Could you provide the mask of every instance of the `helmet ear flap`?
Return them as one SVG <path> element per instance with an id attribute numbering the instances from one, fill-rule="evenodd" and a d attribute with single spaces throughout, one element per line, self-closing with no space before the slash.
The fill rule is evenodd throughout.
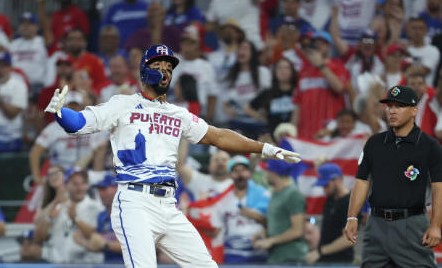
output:
<path id="1" fill-rule="evenodd" d="M 143 84 L 147 83 L 145 82 L 147 78 L 147 76 L 145 62 L 144 55 L 143 58 L 140 63 L 140 79 Z"/>

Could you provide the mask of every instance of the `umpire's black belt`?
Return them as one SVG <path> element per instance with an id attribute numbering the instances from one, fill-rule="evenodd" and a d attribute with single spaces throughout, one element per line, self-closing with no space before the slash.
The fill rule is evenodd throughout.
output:
<path id="1" fill-rule="evenodd" d="M 425 209 L 411 209 L 413 208 L 405 209 L 394 209 L 376 208 L 372 208 L 371 213 L 374 216 L 382 218 L 385 220 L 389 221 L 393 221 L 407 218 L 411 216 L 420 215 L 425 213 Z"/>
<path id="2" fill-rule="evenodd" d="M 175 188 L 168 185 L 158 184 L 152 184 L 132 183 L 128 183 L 127 185 L 127 189 L 129 190 L 141 192 L 146 192 L 155 196 L 162 197 L 173 197 L 175 193 Z"/>

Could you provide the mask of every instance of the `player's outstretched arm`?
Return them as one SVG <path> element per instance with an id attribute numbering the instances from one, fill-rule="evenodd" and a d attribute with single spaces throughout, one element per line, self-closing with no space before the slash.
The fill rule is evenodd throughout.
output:
<path id="1" fill-rule="evenodd" d="M 213 145 L 223 150 L 233 153 L 247 154 L 248 153 L 260 153 L 264 158 L 268 158 L 279 159 L 284 160 L 288 162 L 292 162 L 296 163 L 301 161 L 300 155 L 297 153 L 285 150 L 267 143 L 259 142 L 248 138 L 234 131 L 227 129 L 210 126 L 206 134 L 199 143 L 204 144 L 208 144 Z"/>
<path id="2" fill-rule="evenodd" d="M 63 107 L 65 100 L 67 94 L 69 90 L 67 84 L 60 93 L 60 89 L 56 89 L 53 96 L 50 101 L 50 102 L 44 111 L 47 112 L 54 113 L 57 122 L 64 128 L 66 132 L 71 133 L 75 133 L 86 125 L 86 120 L 82 113 L 73 110 L 65 107 Z"/>

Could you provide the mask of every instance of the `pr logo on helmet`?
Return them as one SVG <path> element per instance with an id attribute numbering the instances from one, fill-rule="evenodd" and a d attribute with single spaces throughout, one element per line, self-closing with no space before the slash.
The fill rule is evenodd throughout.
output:
<path id="1" fill-rule="evenodd" d="M 158 54 L 165 55 L 169 55 L 169 52 L 167 47 L 165 46 L 158 46 L 156 49 L 156 53 Z"/>
<path id="2" fill-rule="evenodd" d="M 396 87 L 392 89 L 391 94 L 396 97 L 400 92 L 400 89 Z"/>

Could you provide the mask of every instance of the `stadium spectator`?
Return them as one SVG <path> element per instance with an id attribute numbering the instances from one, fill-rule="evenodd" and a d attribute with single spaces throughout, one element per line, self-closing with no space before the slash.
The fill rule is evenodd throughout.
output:
<path id="1" fill-rule="evenodd" d="M 266 214 L 269 201 L 269 193 L 264 187 L 253 182 L 252 177 L 252 169 L 249 161 L 245 156 L 238 155 L 231 158 L 228 163 L 228 171 L 233 181 L 234 188 L 223 198 L 216 204 L 211 220 L 213 225 L 222 235 L 224 242 L 224 262 L 230 264 L 259 263 L 265 262 L 267 255 L 266 250 L 253 249 L 253 240 L 256 235 L 265 231 Z"/>
<path id="2" fill-rule="evenodd" d="M 179 106 L 184 107 L 194 114 L 200 117 L 201 111 L 201 106 L 199 102 L 198 96 L 197 81 L 191 74 L 187 74 L 180 75 L 176 84 L 173 90 L 174 96 L 174 103 Z"/>
<path id="3" fill-rule="evenodd" d="M 418 109 L 417 113 L 415 117 L 415 124 L 420 127 L 422 131 L 433 137 L 436 137 L 435 129 L 438 119 L 439 105 L 438 101 L 436 97 L 436 92 L 434 88 L 426 84 L 425 75 L 419 72 L 420 71 L 414 72 L 411 69 L 406 78 L 407 85 L 415 91 L 419 100 L 417 105 Z"/>
<path id="4" fill-rule="evenodd" d="M 229 0 L 212 0 L 209 5 L 206 15 L 206 18 L 208 23 L 207 27 L 208 31 L 212 31 L 217 28 L 217 25 L 221 25 L 231 19 L 235 19 L 246 34 L 246 39 L 250 40 L 258 50 L 263 50 L 264 45 L 260 31 L 260 13 L 258 1 Z"/>
<path id="5" fill-rule="evenodd" d="M 292 63 L 287 58 L 281 58 L 275 65 L 272 72 L 272 86 L 269 88 L 259 93 L 246 107 L 245 112 L 250 116 L 256 119 L 261 120 L 267 124 L 269 133 L 273 133 L 276 127 L 281 123 L 290 122 L 292 113 L 294 109 L 294 105 L 292 101 L 292 95 L 297 83 L 297 74 Z"/>
<path id="6" fill-rule="evenodd" d="M 128 55 L 127 51 L 119 47 L 120 34 L 118 30 L 115 26 L 111 25 L 106 25 L 101 28 L 98 42 L 99 48 L 97 55 L 101 58 L 105 68 L 105 72 L 107 77 L 111 76 L 110 75 L 110 59 L 115 56 L 119 55 L 127 59 Z"/>
<path id="7" fill-rule="evenodd" d="M 58 123 L 54 121 L 47 126 L 43 130 L 37 138 L 29 153 L 29 161 L 31 172 L 35 182 L 39 184 L 43 183 L 41 164 L 42 158 L 47 151 L 48 155 L 48 159 L 51 165 L 59 165 L 66 169 L 76 166 L 79 166 L 85 168 L 88 164 L 90 160 L 90 155 L 92 155 L 94 150 L 107 141 L 107 137 L 102 134 L 96 134 L 79 137 L 69 135 L 60 127 Z M 70 91 L 66 98 L 66 103 L 71 109 L 80 110 L 84 108 L 84 97 L 79 91 Z"/>
<path id="8" fill-rule="evenodd" d="M 110 74 L 109 79 L 107 82 L 100 86 L 100 90 L 99 88 L 100 95 L 98 99 L 100 103 L 108 101 L 113 95 L 120 94 L 131 94 L 135 93 L 138 89 L 136 81 L 130 78 L 128 64 L 126 60 L 122 55 L 116 55 L 111 57 L 109 61 Z"/>
<path id="9" fill-rule="evenodd" d="M 306 262 L 310 264 L 318 262 L 321 263 L 352 263 L 354 259 L 354 252 L 353 245 L 346 238 L 342 231 L 346 224 L 346 218 L 350 195 L 350 191 L 345 187 L 343 180 L 343 173 L 340 167 L 334 163 L 326 163 L 321 165 L 317 168 L 318 174 L 318 179 L 315 186 L 322 186 L 327 198 L 322 213 L 321 236 L 320 242 L 317 248 L 309 252 L 306 258 Z"/>
<path id="10" fill-rule="evenodd" d="M 35 248 L 29 252 L 28 258 L 37 260 L 42 259 L 51 263 L 103 263 L 103 255 L 100 253 L 92 253 L 87 251 L 82 247 L 75 243 L 73 236 L 78 229 L 86 229 L 93 230 L 96 226 L 96 218 L 102 207 L 98 202 L 93 200 L 87 195 L 88 185 L 88 179 L 86 171 L 72 171 L 67 177 L 66 185 L 69 195 L 69 199 L 65 201 L 54 199 L 44 210 L 41 218 L 35 222 L 35 236 L 43 239 L 41 247 L 37 242 Z"/>
<path id="11" fill-rule="evenodd" d="M 391 86 L 398 85 L 404 78 L 404 67 L 407 63 L 406 57 L 409 55 L 406 49 L 403 45 L 396 43 L 392 43 L 386 48 L 385 53 L 385 61 L 384 59 L 385 67 L 385 72 L 381 77 L 386 84 L 387 89 L 393 87 Z"/>
<path id="12" fill-rule="evenodd" d="M 441 6 L 442 4 L 440 0 L 426 0 L 426 10 L 425 10 L 419 14 L 419 17 L 423 19 L 425 21 L 428 28 L 427 36 L 430 40 L 436 35 L 440 33 L 442 33 L 442 8 Z"/>
<path id="13" fill-rule="evenodd" d="M 202 54 L 201 45 L 203 41 L 199 32 L 199 26 L 193 24 L 186 27 L 180 39 L 180 54 L 181 56 L 180 63 L 174 71 L 174 77 L 171 83 L 171 87 L 175 87 L 178 78 L 183 74 L 187 74 L 192 75 L 197 82 L 197 87 L 198 99 L 201 106 L 201 116 L 210 122 L 214 120 L 217 100 L 218 97 L 221 93 L 216 82 L 216 75 L 213 67 L 208 60 L 202 58 Z"/>
<path id="14" fill-rule="evenodd" d="M 42 115 L 44 120 L 44 125 L 46 125 L 54 120 L 53 116 L 42 112 L 48 104 L 56 88 L 61 88 L 72 79 L 74 59 L 68 55 L 62 54 L 58 59 L 56 63 L 56 77 L 55 82 L 51 85 L 43 88 L 38 96 L 37 104 L 38 108 Z"/>
<path id="15" fill-rule="evenodd" d="M 60 49 L 62 45 L 62 40 L 67 33 L 74 29 L 78 29 L 84 34 L 85 38 L 89 34 L 90 30 L 89 20 L 85 12 L 70 0 L 60 0 L 60 9 L 55 11 L 52 15 L 51 18 L 50 28 L 51 30 L 47 36 L 46 44 L 51 45 L 50 52 L 53 52 Z M 37 1 L 40 3 L 45 1 Z"/>
<path id="16" fill-rule="evenodd" d="M 349 73 L 341 61 L 330 57 L 332 46 L 332 37 L 326 32 L 320 31 L 313 34 L 313 40 L 312 47 L 306 49 L 306 60 L 303 67 L 299 73 L 298 86 L 294 94 L 294 102 L 297 106 L 292 115 L 292 122 L 297 126 L 300 138 L 311 138 L 331 120 L 335 118 L 337 113 L 346 106 L 345 100 L 346 96 L 352 96 L 351 91 Z"/>
<path id="17" fill-rule="evenodd" d="M 38 23 L 35 14 L 29 12 L 25 12 L 21 16 L 18 32 L 20 36 L 12 41 L 10 47 L 10 52 L 12 56 L 12 64 L 13 66 L 22 70 L 28 78 L 31 85 L 31 94 L 38 94 L 42 88 L 45 81 L 47 54 L 45 43 L 42 37 L 38 35 Z"/>
<path id="18" fill-rule="evenodd" d="M 88 72 L 89 76 L 92 80 L 92 86 L 95 94 L 98 94 L 98 86 L 106 81 L 106 77 L 105 73 L 104 66 L 100 58 L 94 54 L 86 51 L 87 43 L 85 34 L 81 30 L 77 29 L 71 29 L 66 35 L 66 53 L 74 58 L 74 65 L 73 65 L 75 69 L 83 69 Z"/>
<path id="19" fill-rule="evenodd" d="M 433 86 L 433 82 L 437 74 L 438 70 L 436 69 L 439 63 L 440 57 L 440 52 L 436 47 L 425 42 L 425 37 L 427 33 L 428 28 L 424 20 L 420 18 L 410 18 L 407 23 L 407 35 L 409 42 L 407 50 L 411 57 L 413 61 L 413 65 L 420 67 L 422 72 L 426 75 L 426 81 L 427 85 Z"/>
<path id="20" fill-rule="evenodd" d="M 0 13 L 0 32 L 3 32 L 8 39 L 12 38 L 13 36 L 13 29 L 9 20 L 9 17 L 2 13 Z"/>
<path id="21" fill-rule="evenodd" d="M 295 64 L 295 67 L 298 71 L 302 65 L 299 61 L 300 54 L 298 50 L 301 34 L 300 29 L 293 23 L 289 22 L 285 22 L 277 28 L 274 36 L 266 39 L 267 48 L 264 53 L 265 61 L 268 64 L 273 65 L 280 59 L 284 56 L 288 58 Z"/>
<path id="22" fill-rule="evenodd" d="M 369 28 L 373 30 L 376 34 L 378 39 L 378 43 L 380 47 L 385 47 L 392 43 L 399 43 L 402 41 L 404 28 L 406 21 L 404 2 L 403 0 L 385 0 L 382 4 L 381 12 L 373 19 Z"/>
<path id="23" fill-rule="evenodd" d="M 268 178 L 269 184 L 274 188 L 267 212 L 267 230 L 265 235 L 254 242 L 254 247 L 258 249 L 267 249 L 269 254 L 267 261 L 268 264 L 295 264 L 304 262 L 308 249 L 308 244 L 304 238 L 305 234 L 305 212 L 306 206 L 305 197 L 299 192 L 298 188 L 289 177 L 292 166 L 279 160 L 268 160 L 267 164 Z"/>
<path id="24" fill-rule="evenodd" d="M 236 63 L 236 58 L 240 43 L 245 40 L 245 33 L 240 27 L 236 20 L 231 19 L 220 25 L 217 32 L 218 36 L 219 45 L 218 49 L 207 54 L 207 60 L 211 63 L 215 70 L 218 88 L 222 89 L 227 87 L 227 83 L 226 78 L 230 69 Z M 223 100 L 224 94 L 219 94 L 215 114 L 215 124 L 225 124 L 227 120 L 223 110 Z"/>
<path id="25" fill-rule="evenodd" d="M 360 36 L 357 38 L 357 42 L 352 46 L 344 39 L 342 38 L 338 23 L 338 12 L 335 8 L 332 12 L 332 17 L 330 30 L 333 40 L 333 42 L 339 54 L 351 76 L 351 84 L 356 95 L 359 94 L 366 94 L 360 85 L 359 87 L 361 75 L 368 73 L 372 75 L 381 76 L 384 72 L 384 66 L 381 58 L 378 54 L 377 39 L 375 32 L 369 29 L 362 31 Z"/>
<path id="26" fill-rule="evenodd" d="M 205 23 L 205 17 L 202 11 L 195 4 L 195 0 L 173 0 L 169 8 L 166 12 L 164 20 L 164 25 L 171 25 L 176 26 L 182 30 L 187 26 L 196 22 L 201 23 Z"/>
<path id="27" fill-rule="evenodd" d="M 104 259 L 105 263 L 122 263 L 123 259 L 121 251 L 121 247 L 116 237 L 111 225 L 110 212 L 111 214 L 112 201 L 116 193 L 118 184 L 115 181 L 115 177 L 111 174 L 107 174 L 103 179 L 93 186 L 98 190 L 100 199 L 105 208 L 105 209 L 98 214 L 97 219 L 97 226 L 95 230 L 92 230 L 88 228 L 80 228 L 74 235 L 74 239 L 76 243 L 82 246 L 89 251 L 94 252 L 104 252 Z"/>
<path id="28" fill-rule="evenodd" d="M 119 47 L 123 47 L 128 38 L 134 33 L 138 30 L 146 27 L 148 23 L 148 20 L 146 20 L 146 11 L 149 5 L 145 1 L 141 0 L 122 0 L 117 2 L 110 6 L 107 12 L 103 21 L 103 25 L 114 25 L 118 30 L 120 37 L 119 43 Z"/>
<path id="29" fill-rule="evenodd" d="M 305 1 L 301 1 L 299 12 L 300 16 L 310 23 L 316 30 L 326 30 L 330 19 L 332 6 L 333 1 L 325 0 L 309 0 Z"/>
<path id="30" fill-rule="evenodd" d="M 225 89 L 224 112 L 228 117 L 228 121 L 230 128 L 239 130 L 249 137 L 255 138 L 260 134 L 266 132 L 266 125 L 260 121 L 252 118 L 247 115 L 244 110 L 249 102 L 259 94 L 263 90 L 271 87 L 271 72 L 267 67 L 259 64 L 258 57 L 258 52 L 252 42 L 245 40 L 240 45 L 237 55 L 237 59 L 235 63 L 229 71 L 227 78 L 227 88 Z"/>
<path id="31" fill-rule="evenodd" d="M 188 150 L 188 143 L 182 140 L 180 144 L 179 153 L 179 158 L 177 164 L 177 171 L 184 184 L 196 200 L 206 199 L 218 195 L 226 190 L 233 183 L 228 173 L 227 164 L 230 158 L 229 154 L 224 151 L 217 151 L 210 156 L 208 167 L 209 174 L 205 174 L 193 168 L 186 162 Z"/>
<path id="32" fill-rule="evenodd" d="M 271 19 L 268 26 L 272 34 L 275 35 L 277 31 L 282 25 L 287 24 L 293 25 L 301 33 L 314 32 L 315 28 L 305 19 L 301 17 L 299 13 L 299 9 L 301 5 L 301 0 L 281 0 L 282 8 L 281 13 Z"/>
<path id="33" fill-rule="evenodd" d="M 140 62 L 143 54 L 143 52 L 140 48 L 134 47 L 129 50 L 128 66 L 130 75 L 129 73 L 130 78 L 136 81 L 139 81 L 140 78 L 139 65 Z"/>
<path id="34" fill-rule="evenodd" d="M 138 48 L 144 51 L 150 44 L 156 44 L 161 43 L 165 44 L 171 48 L 175 51 L 179 51 L 179 45 L 180 32 L 179 28 L 173 25 L 164 25 L 163 23 L 164 21 L 165 11 L 159 2 L 153 1 L 149 6 L 147 10 L 144 14 L 148 21 L 147 26 L 138 29 L 134 32 L 129 35 L 125 41 L 124 48 L 128 51 L 134 48 Z"/>
<path id="35" fill-rule="evenodd" d="M 25 83 L 19 78 L 13 75 L 11 65 L 12 64 L 11 55 L 5 51 L 0 51 L 0 152 L 19 152 L 22 148 L 23 142 L 22 138 L 23 122 L 23 113 L 28 106 L 28 89 Z"/>
<path id="36" fill-rule="evenodd" d="M 327 125 L 325 129 L 321 130 L 316 134 L 315 138 L 320 139 L 324 141 L 330 141 L 334 139 L 345 138 L 357 135 L 363 135 L 369 137 L 372 133 L 370 126 L 360 121 L 357 114 L 353 110 L 349 109 L 344 109 L 339 111 L 337 115 L 335 120 L 330 121 Z"/>
<path id="37" fill-rule="evenodd" d="M 336 17 L 339 30 L 341 38 L 350 46 L 355 46 L 359 41 L 362 34 L 369 26 L 375 14 L 375 7 L 376 3 L 375 1 L 355 0 L 339 0 L 335 2 L 333 9 L 337 9 L 337 13 Z"/>

